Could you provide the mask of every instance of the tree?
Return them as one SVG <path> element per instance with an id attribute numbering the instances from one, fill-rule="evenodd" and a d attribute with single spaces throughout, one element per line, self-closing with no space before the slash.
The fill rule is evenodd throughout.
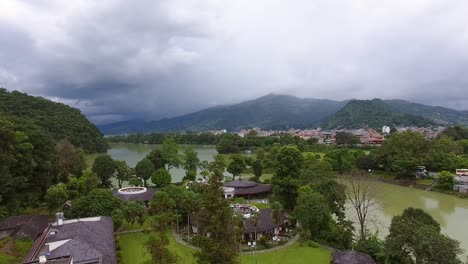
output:
<path id="1" fill-rule="evenodd" d="M 116 170 L 115 162 L 113 160 L 110 156 L 106 154 L 107 155 L 102 155 L 96 158 L 93 164 L 92 170 L 101 180 L 101 186 L 104 188 L 110 188 L 112 185 L 111 178 L 113 177 Z"/>
<path id="2" fill-rule="evenodd" d="M 331 213 L 326 200 L 325 197 L 320 194 L 313 191 L 309 188 L 305 188 L 299 192 L 299 195 L 297 199 L 297 204 L 295 208 L 293 213 L 299 222 L 306 232 L 308 232 L 311 238 L 316 238 L 321 231 L 328 229 L 331 219 Z"/>
<path id="3" fill-rule="evenodd" d="M 223 154 L 232 154 L 237 153 L 240 151 L 239 144 L 240 143 L 242 139 L 237 135 L 228 134 L 224 134 L 222 135 L 221 135 L 219 143 L 216 145 L 216 149 L 218 153 Z"/>
<path id="4" fill-rule="evenodd" d="M 273 221 L 275 224 L 277 226 L 281 224 L 280 220 L 283 213 L 283 208 L 281 204 L 277 201 L 276 201 L 271 204 L 272 213 L 271 218 L 272 216 Z"/>
<path id="5" fill-rule="evenodd" d="M 233 175 L 233 179 L 234 181 L 235 177 L 240 175 L 245 168 L 246 165 L 245 162 L 244 158 L 240 155 L 234 155 L 231 157 L 231 161 L 229 164 L 227 168 L 227 171 Z"/>
<path id="6" fill-rule="evenodd" d="M 255 176 L 256 181 L 259 181 L 260 177 L 261 177 L 263 168 L 263 164 L 262 164 L 261 160 L 257 159 L 253 164 L 252 168 Z"/>
<path id="7" fill-rule="evenodd" d="M 161 149 L 155 149 L 151 151 L 146 157 L 148 159 L 153 163 L 155 170 L 162 168 L 164 168 L 167 163 L 167 162 L 164 157 L 163 153 Z"/>
<path id="8" fill-rule="evenodd" d="M 67 190 L 65 184 L 59 183 L 59 184 L 51 186 L 47 191 L 47 193 L 45 199 L 50 213 L 62 206 L 68 199 L 68 195 Z"/>
<path id="9" fill-rule="evenodd" d="M 224 264 L 238 263 L 240 247 L 239 242 L 240 231 L 238 228 L 237 218 L 235 218 L 227 200 L 222 197 L 222 188 L 221 175 L 215 174 L 210 177 L 209 183 L 201 194 L 201 198 L 199 218 L 201 232 L 211 234 L 208 236 L 198 235 L 195 240 L 196 244 L 200 246 L 200 251 L 194 253 L 198 263 L 226 263 Z"/>
<path id="10" fill-rule="evenodd" d="M 163 233 L 157 233 L 152 235 L 151 235 L 147 242 L 145 246 L 151 257 L 151 262 L 147 263 L 164 264 L 174 264 L 180 262 L 180 258 L 177 254 L 168 249 L 169 243 L 169 239 L 167 238 L 167 234 Z"/>
<path id="11" fill-rule="evenodd" d="M 347 198 L 349 202 L 352 206 L 356 214 L 358 220 L 359 228 L 359 240 L 363 241 L 367 239 L 367 227 L 369 220 L 369 213 L 374 209 L 375 205 L 375 199 L 374 186 L 371 181 L 356 181 L 350 178 L 349 183 L 349 190 L 347 193 Z"/>
<path id="12" fill-rule="evenodd" d="M 186 191 L 182 193 L 181 201 L 183 209 L 184 208 L 187 215 L 187 230 L 188 240 L 190 243 L 190 219 L 191 215 L 197 211 L 198 211 L 199 207 L 199 203 L 200 203 L 198 194 L 197 194 L 192 191 Z"/>
<path id="13" fill-rule="evenodd" d="M 72 206 L 70 210 L 67 214 L 69 218 L 80 218 L 84 217 L 105 216 L 112 216 L 113 210 L 122 210 L 122 201 L 115 197 L 110 191 L 103 189 L 95 189 L 90 191 L 88 195 L 80 197 L 72 201 Z"/>
<path id="14" fill-rule="evenodd" d="M 342 224 L 345 218 L 346 189 L 346 186 L 340 183 L 333 179 L 327 179 L 310 185 L 313 191 L 321 194 L 327 199 L 328 205 L 332 212 L 336 216 L 338 221 Z"/>
<path id="15" fill-rule="evenodd" d="M 359 138 L 351 133 L 347 132 L 337 132 L 335 138 L 337 146 L 338 145 L 355 145 L 360 143 L 360 142 Z"/>
<path id="16" fill-rule="evenodd" d="M 201 171 L 200 173 L 203 177 L 205 180 L 210 174 L 210 170 L 212 166 L 208 161 L 204 160 L 205 161 L 201 161 L 198 165 L 198 167 Z"/>
<path id="17" fill-rule="evenodd" d="M 210 163 L 210 169 L 213 173 L 215 170 L 219 170 L 222 174 L 224 172 L 227 166 L 227 162 L 225 157 L 222 155 L 217 154 L 213 156 L 214 160 Z"/>
<path id="18" fill-rule="evenodd" d="M 163 157 L 166 162 L 167 166 L 167 170 L 170 171 L 170 169 L 175 167 L 177 168 L 181 165 L 181 160 L 178 152 L 179 148 L 178 144 L 175 141 L 172 137 L 167 137 L 169 138 L 165 138 L 165 139 L 162 146 L 162 151 Z"/>
<path id="19" fill-rule="evenodd" d="M 444 189 L 452 190 L 454 186 L 455 182 L 455 179 L 453 174 L 447 171 L 443 171 L 439 173 L 436 180 L 437 180 L 437 187 Z"/>
<path id="20" fill-rule="evenodd" d="M 135 168 L 136 176 L 142 179 L 144 183 L 144 186 L 147 187 L 147 180 L 151 177 L 155 170 L 153 163 L 149 160 L 149 159 L 145 158 L 138 162 Z"/>
<path id="21" fill-rule="evenodd" d="M 129 180 L 130 176 L 130 169 L 124 160 L 115 160 L 116 174 L 116 178 L 118 181 L 118 185 L 119 189 L 122 188 L 122 183 L 125 181 Z"/>
<path id="22" fill-rule="evenodd" d="M 272 179 L 274 197 L 282 203 L 285 209 L 291 211 L 294 207 L 296 202 L 297 196 L 297 189 L 299 185 L 299 178 L 303 163 L 303 157 L 301 152 L 297 148 L 289 146 L 286 146 L 281 148 L 280 152 L 277 154 L 275 164 L 275 172 Z"/>
<path id="23" fill-rule="evenodd" d="M 166 169 L 162 168 L 160 168 L 152 174 L 151 179 L 152 183 L 157 187 L 162 187 L 166 186 L 170 184 L 172 179 L 171 175 Z"/>
<path id="24" fill-rule="evenodd" d="M 303 167 L 300 174 L 300 180 L 303 185 L 307 184 L 319 182 L 325 180 L 330 180 L 335 178 L 335 173 L 333 172 L 333 168 L 329 160 L 325 158 L 323 159 L 318 159 L 314 156 L 309 154 L 310 155 L 305 155 Z"/>
<path id="25" fill-rule="evenodd" d="M 147 210 L 144 205 L 143 203 L 139 202 L 129 201 L 131 202 L 125 202 L 123 206 L 123 209 L 125 220 L 129 223 L 131 224 L 138 223 L 141 227 L 145 221 L 147 217 Z"/>
<path id="26" fill-rule="evenodd" d="M 391 263 L 438 263 L 457 264 L 462 263 L 458 258 L 458 254 L 462 253 L 459 242 L 450 238 L 446 235 L 440 234 L 440 227 L 439 223 L 423 210 L 410 207 L 404 210 L 402 215 L 393 217 L 388 235 L 385 241 L 385 250 Z"/>
<path id="27" fill-rule="evenodd" d="M 196 171 L 197 169 L 197 167 L 200 161 L 197 153 L 192 147 L 189 147 L 184 150 L 183 161 L 183 167 L 186 172 L 189 171 Z"/>
<path id="28" fill-rule="evenodd" d="M 75 176 L 80 177 L 86 168 L 86 164 L 84 156 L 84 152 L 80 149 L 78 149 L 72 144 L 67 140 L 61 140 L 56 146 L 55 148 L 57 152 L 58 156 L 58 165 L 60 172 L 60 177 L 64 182 L 68 182 L 68 176 L 71 174 Z"/>

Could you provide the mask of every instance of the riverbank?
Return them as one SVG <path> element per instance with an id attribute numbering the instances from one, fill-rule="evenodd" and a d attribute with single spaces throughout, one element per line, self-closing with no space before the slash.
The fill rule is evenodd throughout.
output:
<path id="1" fill-rule="evenodd" d="M 359 177 L 347 175 L 338 175 L 337 178 L 339 179 L 343 179 L 347 180 L 351 179 L 365 181 L 373 181 L 391 184 L 405 187 L 418 189 L 426 191 L 433 192 L 441 193 L 457 197 L 463 199 L 468 199 L 468 194 L 458 192 L 449 190 L 444 190 L 436 188 L 432 188 L 431 190 L 428 190 L 432 182 L 432 181 L 423 180 L 417 181 L 408 180 L 402 179 L 396 179 L 389 174 L 370 173 L 363 177 Z"/>

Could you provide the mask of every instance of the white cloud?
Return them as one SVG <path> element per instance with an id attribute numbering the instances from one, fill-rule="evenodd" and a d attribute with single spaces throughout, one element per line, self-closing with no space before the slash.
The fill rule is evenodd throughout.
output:
<path id="1" fill-rule="evenodd" d="M 200 1 L 194 0 L 130 1 L 92 0 L 72 1 L 50 0 L 26 1 L 2 0 L 0 7 L 0 86 L 73 102 L 87 102 L 75 105 L 94 117 L 101 115 L 107 120 L 138 116 L 154 118 L 179 114 L 215 104 L 230 103 L 263 95 L 272 92 L 311 97 L 337 99 L 360 98 L 402 98 L 427 103 L 466 108 L 468 97 L 465 92 L 468 82 L 467 70 L 468 64 L 468 5 L 466 1 L 417 0 L 413 1 L 340 1 L 272 0 Z"/>

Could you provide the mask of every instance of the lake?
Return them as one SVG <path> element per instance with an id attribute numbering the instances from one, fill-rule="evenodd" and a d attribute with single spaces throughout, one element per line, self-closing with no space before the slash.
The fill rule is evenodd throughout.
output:
<path id="1" fill-rule="evenodd" d="M 388 233 L 388 228 L 391 222 L 391 218 L 396 215 L 401 214 L 403 210 L 409 207 L 421 208 L 433 216 L 440 224 L 442 228 L 442 232 L 457 240 L 461 241 L 462 248 L 468 252 L 468 229 L 465 225 L 468 219 L 468 199 L 461 199 L 450 195 L 434 192 L 430 192 L 418 189 L 379 182 L 373 182 L 376 196 L 377 205 L 372 214 L 374 221 L 371 227 L 374 230 L 379 230 L 379 234 L 383 239 Z M 143 144 L 111 144 L 111 148 L 108 152 L 112 158 L 116 159 L 125 160 L 131 167 L 135 166 L 137 162 L 144 158 L 151 150 L 161 147 L 161 145 Z M 197 151 L 200 160 L 213 161 L 213 155 L 218 154 L 213 146 L 191 146 Z M 173 178 L 173 182 L 180 182 L 185 173 L 182 169 L 171 169 L 171 173 Z M 348 217 L 354 219 L 354 214 L 352 210 L 348 210 Z M 182 151 L 188 145 L 183 145 L 179 147 Z"/>
<path id="2" fill-rule="evenodd" d="M 107 153 L 114 159 L 125 160 L 130 167 L 135 167 L 137 163 L 141 160 L 154 149 L 161 148 L 162 145 L 154 144 L 143 144 L 121 143 L 116 144 L 111 144 L 111 148 Z M 179 151 L 182 155 L 184 149 L 188 147 L 192 147 L 198 154 L 198 158 L 202 161 L 206 160 L 210 162 L 213 161 L 213 157 L 217 152 L 214 146 L 188 145 L 179 145 Z M 186 172 L 182 169 L 172 168 L 170 171 L 172 178 L 172 182 L 181 182 Z"/>

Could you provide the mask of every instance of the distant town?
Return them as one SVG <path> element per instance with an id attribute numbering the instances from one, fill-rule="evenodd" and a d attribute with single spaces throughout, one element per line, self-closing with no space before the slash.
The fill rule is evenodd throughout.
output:
<path id="1" fill-rule="evenodd" d="M 334 144 L 336 140 L 336 134 L 342 132 L 349 133 L 357 137 L 362 145 L 379 145 L 383 144 L 385 137 L 389 135 L 391 131 L 390 126 L 383 126 L 381 130 L 379 131 L 370 128 L 352 129 L 342 129 L 322 130 L 321 128 L 313 129 L 296 129 L 292 128 L 288 130 L 263 130 L 260 128 L 242 129 L 232 133 L 237 135 L 243 137 L 250 133 L 251 131 L 255 131 L 258 136 L 265 137 L 281 134 L 288 134 L 292 136 L 297 136 L 305 140 L 312 139 L 317 139 L 317 144 L 328 144 L 326 145 Z M 401 132 L 410 131 L 420 133 L 427 139 L 434 139 L 446 128 L 442 126 L 437 127 L 401 127 L 395 128 L 395 132 Z M 227 130 L 211 130 L 210 132 L 216 135 L 227 133 Z"/>

